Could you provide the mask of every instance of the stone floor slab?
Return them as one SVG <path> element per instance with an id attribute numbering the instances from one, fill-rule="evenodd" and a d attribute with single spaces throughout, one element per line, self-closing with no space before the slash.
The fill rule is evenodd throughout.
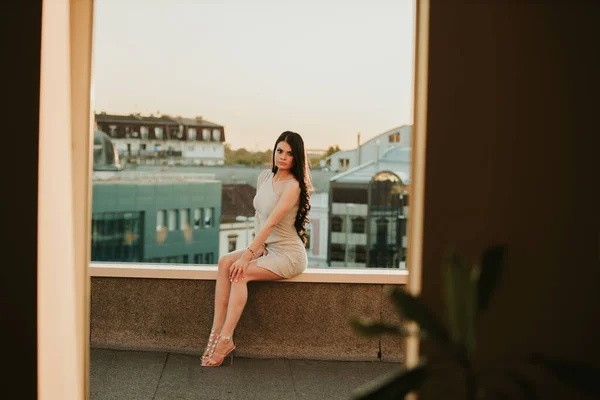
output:
<path id="1" fill-rule="evenodd" d="M 257 399 L 265 400 L 296 399 L 288 361 L 283 359 L 262 360 L 247 358 L 235 358 L 233 366 L 225 366 L 213 368 L 201 367 L 199 357 L 171 353 L 168 360 L 154 400 L 195 399 Z"/>
<path id="2" fill-rule="evenodd" d="M 291 368 L 296 391 L 297 399 L 325 399 L 334 400 L 350 399 L 352 391 L 373 379 L 400 367 L 398 363 L 374 362 L 317 361 L 303 360 L 290 360 Z"/>
<path id="3" fill-rule="evenodd" d="M 199 356 L 169 353 L 92 349 L 90 366 L 91 378 L 91 400 L 229 400 L 233 399 L 288 400 L 322 400 L 349 399 L 352 391 L 375 378 L 400 367 L 400 363 L 373 362 L 323 361 L 276 359 L 259 359 L 236 357 L 233 365 L 214 368 L 201 367 Z"/>
<path id="4" fill-rule="evenodd" d="M 98 349 L 91 349 L 90 355 L 91 359 L 90 366 L 90 400 L 152 400 L 158 384 L 168 353 L 121 351 Z"/>

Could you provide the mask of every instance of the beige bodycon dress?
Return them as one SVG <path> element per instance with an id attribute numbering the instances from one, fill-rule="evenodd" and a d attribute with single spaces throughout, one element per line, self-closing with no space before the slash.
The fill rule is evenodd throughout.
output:
<path id="1" fill-rule="evenodd" d="M 257 258 L 257 265 L 285 278 L 291 278 L 303 272 L 307 266 L 307 255 L 304 244 L 298 235 L 294 225 L 299 203 L 298 201 L 288 213 L 273 229 L 266 241 L 267 255 Z M 274 175 L 270 170 L 265 170 L 259 176 L 257 182 L 257 189 L 253 204 L 256 211 L 255 218 L 255 233 L 258 234 L 274 209 L 280 198 L 275 191 L 273 179 Z M 289 181 L 276 182 L 278 193 L 282 193 L 284 187 Z"/>

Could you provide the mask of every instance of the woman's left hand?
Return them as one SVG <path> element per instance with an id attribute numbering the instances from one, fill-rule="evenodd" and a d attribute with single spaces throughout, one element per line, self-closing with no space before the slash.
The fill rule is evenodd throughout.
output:
<path id="1" fill-rule="evenodd" d="M 230 282 L 236 282 L 239 280 L 244 280 L 244 275 L 245 271 L 248 267 L 249 263 L 249 260 L 246 260 L 243 256 L 241 258 L 234 262 L 231 266 L 229 270 L 229 274 Z"/>

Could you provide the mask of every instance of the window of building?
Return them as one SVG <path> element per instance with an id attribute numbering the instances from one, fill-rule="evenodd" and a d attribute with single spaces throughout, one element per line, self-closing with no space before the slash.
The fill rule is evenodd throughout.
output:
<path id="1" fill-rule="evenodd" d="M 208 208 L 204 208 L 204 227 L 206 228 L 213 227 L 214 225 L 214 220 L 213 216 L 214 210 L 213 208 L 207 207 Z"/>
<path id="2" fill-rule="evenodd" d="M 201 226 L 202 217 L 201 214 L 201 210 L 200 208 L 196 208 L 195 210 L 194 208 L 194 217 L 193 215 L 194 221 L 194 229 L 199 229 Z"/>
<path id="3" fill-rule="evenodd" d="M 117 135 L 117 125 L 109 125 L 109 130 L 111 138 L 112 137 L 116 137 Z"/>
<path id="4" fill-rule="evenodd" d="M 209 252 L 205 254 L 205 264 L 213 264 L 214 262 L 214 254 L 213 252 Z"/>
<path id="5" fill-rule="evenodd" d="M 220 141 L 221 135 L 221 131 L 217 129 L 214 129 L 213 132 L 213 140 L 216 141 Z"/>
<path id="6" fill-rule="evenodd" d="M 183 230 L 189 227 L 189 209 L 181 209 L 179 212 L 179 227 L 182 231 Z"/>
<path id="7" fill-rule="evenodd" d="M 140 129 L 141 139 L 146 140 L 148 140 L 149 136 L 149 131 L 148 127 L 144 126 L 141 126 Z"/>
<path id="8" fill-rule="evenodd" d="M 331 261 L 345 261 L 345 244 L 337 243 L 332 243 L 331 246 Z"/>
<path id="9" fill-rule="evenodd" d="M 352 219 L 352 233 L 365 233 L 365 218 L 361 217 L 357 217 Z"/>
<path id="10" fill-rule="evenodd" d="M 385 218 L 381 217 L 376 220 L 376 243 L 387 244 L 388 232 L 388 225 L 389 221 Z"/>
<path id="11" fill-rule="evenodd" d="M 194 264 L 203 264 L 203 254 L 201 253 L 198 253 L 194 254 Z"/>
<path id="12" fill-rule="evenodd" d="M 166 210 L 158 210 L 156 214 L 156 230 L 159 231 L 166 227 Z"/>
<path id="13" fill-rule="evenodd" d="M 355 262 L 358 263 L 366 263 L 366 254 L 367 254 L 365 245 L 356 245 L 355 248 Z"/>
<path id="14" fill-rule="evenodd" d="M 236 234 L 231 234 L 229 235 L 228 236 L 228 252 L 231 252 L 236 250 L 237 248 L 237 243 L 238 235 Z"/>
<path id="15" fill-rule="evenodd" d="M 161 127 L 155 127 L 154 129 L 155 137 L 156 139 L 161 140 L 163 139 L 163 128 Z"/>
<path id="16" fill-rule="evenodd" d="M 203 129 L 202 130 L 202 139 L 205 141 L 209 141 L 210 139 L 210 129 L 205 128 Z"/>
<path id="17" fill-rule="evenodd" d="M 399 143 L 400 141 L 400 133 L 396 133 L 389 135 L 388 140 L 389 138 L 389 143 Z"/>
<path id="18" fill-rule="evenodd" d="M 408 216 L 409 199 L 409 195 L 406 193 L 402 194 L 400 194 L 401 214 L 402 215 L 406 217 Z"/>
<path id="19" fill-rule="evenodd" d="M 92 218 L 91 231 L 92 229 L 91 258 L 94 261 L 112 261 L 139 262 L 143 260 L 143 212 L 107 212 L 105 213 L 93 213 Z"/>
<path id="20" fill-rule="evenodd" d="M 171 231 L 175 231 L 177 228 L 177 210 L 168 210 L 168 230 Z"/>
<path id="21" fill-rule="evenodd" d="M 174 138 L 182 139 L 183 137 L 183 130 L 181 129 L 177 126 L 169 126 L 168 129 L 168 136 L 166 139 L 170 140 L 171 139 L 176 139 Z"/>
<path id="22" fill-rule="evenodd" d="M 398 176 L 388 171 L 384 171 L 375 175 L 370 183 L 369 226 L 370 234 L 368 240 L 368 267 L 375 268 L 400 268 L 401 250 L 403 246 L 402 223 L 406 220 L 402 215 L 402 198 L 405 188 Z"/>
<path id="23" fill-rule="evenodd" d="M 343 221 L 342 217 L 338 216 L 333 216 L 332 218 L 331 227 L 331 231 L 334 232 L 342 232 L 343 230 Z"/>
<path id="24" fill-rule="evenodd" d="M 197 132 L 195 128 L 188 128 L 188 140 L 193 141 L 197 140 L 196 139 Z"/>

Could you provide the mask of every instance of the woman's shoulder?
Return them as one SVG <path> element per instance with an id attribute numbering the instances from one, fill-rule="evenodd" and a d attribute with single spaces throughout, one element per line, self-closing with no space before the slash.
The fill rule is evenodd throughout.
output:
<path id="1" fill-rule="evenodd" d="M 263 169 L 265 170 L 261 171 L 257 179 L 257 185 L 258 185 L 262 184 L 268 177 L 270 173 L 271 175 L 271 170 L 269 169 Z"/>
<path id="2" fill-rule="evenodd" d="M 265 169 L 259 174 L 259 178 L 265 179 L 272 173 L 271 169 Z"/>

